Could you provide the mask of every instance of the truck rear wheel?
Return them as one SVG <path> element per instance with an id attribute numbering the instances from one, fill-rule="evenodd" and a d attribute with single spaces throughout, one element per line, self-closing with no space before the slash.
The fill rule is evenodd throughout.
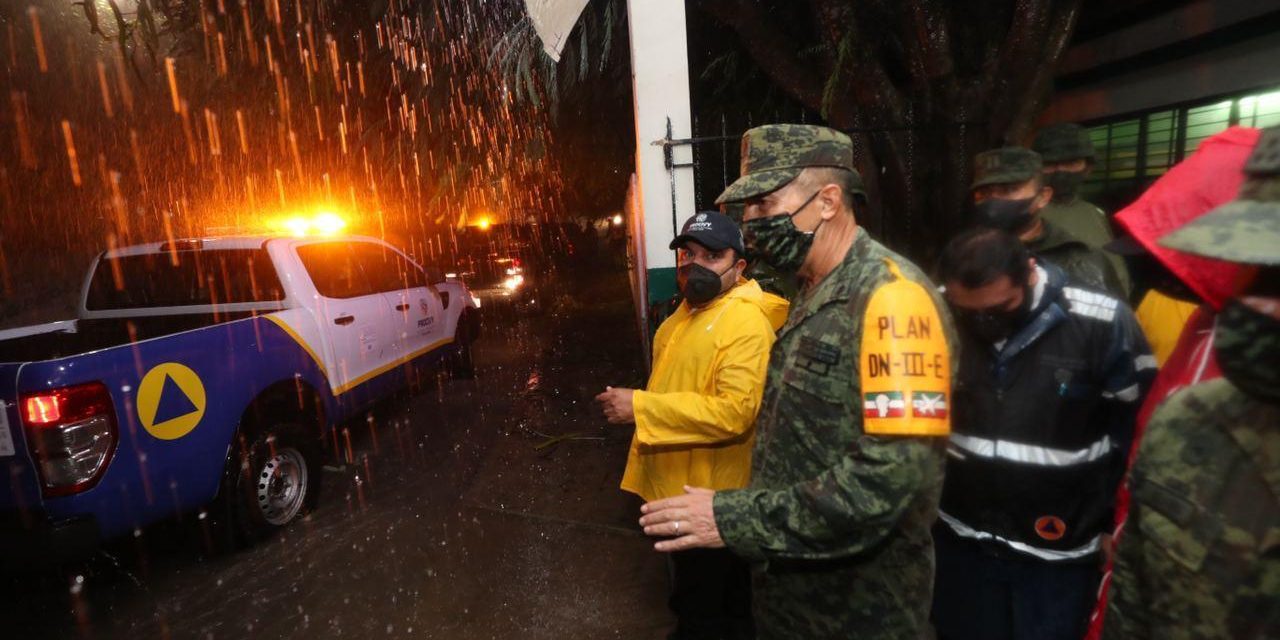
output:
<path id="1" fill-rule="evenodd" d="M 240 532 L 249 543 L 271 535 L 312 510 L 318 502 L 320 483 L 322 474 L 318 447 L 305 437 L 303 429 L 297 424 L 282 423 L 260 432 L 248 446 L 242 458 L 235 489 L 231 494 L 236 502 L 236 519 Z"/>

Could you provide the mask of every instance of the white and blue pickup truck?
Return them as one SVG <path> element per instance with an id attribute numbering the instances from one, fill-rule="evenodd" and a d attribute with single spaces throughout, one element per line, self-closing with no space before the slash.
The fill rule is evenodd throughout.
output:
<path id="1" fill-rule="evenodd" d="M 241 539 L 252 540 L 289 524 L 316 503 L 323 463 L 343 449 L 337 427 L 437 365 L 466 376 L 472 371 L 471 347 L 479 332 L 478 303 L 462 282 L 445 278 L 441 269 L 420 266 L 391 245 L 374 238 L 351 236 L 306 238 L 264 235 L 191 239 L 124 247 L 101 254 L 86 275 L 76 320 L 0 331 L 0 565 L 23 556 L 75 557 L 95 548 L 100 540 L 121 536 L 154 522 L 193 511 L 222 514 Z"/>

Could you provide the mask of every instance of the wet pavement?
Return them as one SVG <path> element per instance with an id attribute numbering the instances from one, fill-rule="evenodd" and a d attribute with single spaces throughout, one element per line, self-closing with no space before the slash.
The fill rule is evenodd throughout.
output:
<path id="1" fill-rule="evenodd" d="M 474 380 L 439 379 L 412 396 L 387 403 L 369 421 L 351 425 L 357 463 L 326 469 L 319 509 L 275 538 L 242 551 L 209 553 L 209 538 L 194 517 L 149 528 L 138 538 L 111 543 L 88 563 L 65 574 L 0 578 L 0 638 L 664 638 L 672 620 L 666 610 L 667 568 L 637 527 L 639 499 L 617 490 L 632 430 L 605 424 L 591 398 L 607 384 L 634 386 L 642 383 L 643 373 L 625 274 L 613 273 L 567 287 L 541 316 L 489 318 L 476 352 L 479 373 Z"/>

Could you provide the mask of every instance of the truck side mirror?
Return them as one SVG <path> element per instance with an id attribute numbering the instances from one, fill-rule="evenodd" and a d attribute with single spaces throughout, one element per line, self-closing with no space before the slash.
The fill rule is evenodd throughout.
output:
<path id="1" fill-rule="evenodd" d="M 427 266 L 423 268 L 423 270 L 426 276 L 428 283 L 433 284 L 441 283 L 445 281 L 445 275 L 443 270 L 437 267 L 431 266 Z"/>

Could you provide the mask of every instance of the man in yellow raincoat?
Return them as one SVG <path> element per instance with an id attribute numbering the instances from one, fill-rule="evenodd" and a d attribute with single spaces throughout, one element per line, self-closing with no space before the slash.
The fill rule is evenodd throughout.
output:
<path id="1" fill-rule="evenodd" d="M 597 397 L 610 423 L 635 425 L 635 433 L 621 487 L 649 501 L 683 494 L 686 486 L 726 489 L 744 488 L 749 481 L 755 420 L 763 391 L 768 360 L 776 329 L 785 321 L 788 303 L 741 276 L 746 267 L 741 230 L 730 218 L 718 212 L 703 212 L 691 217 L 670 246 L 679 253 L 678 282 L 684 301 L 656 332 L 651 376 L 645 391 L 609 387 Z M 670 638 L 752 638 L 749 566 L 726 549 L 697 549 L 672 554 L 674 582 L 670 605 L 677 618 L 677 628 Z"/>

